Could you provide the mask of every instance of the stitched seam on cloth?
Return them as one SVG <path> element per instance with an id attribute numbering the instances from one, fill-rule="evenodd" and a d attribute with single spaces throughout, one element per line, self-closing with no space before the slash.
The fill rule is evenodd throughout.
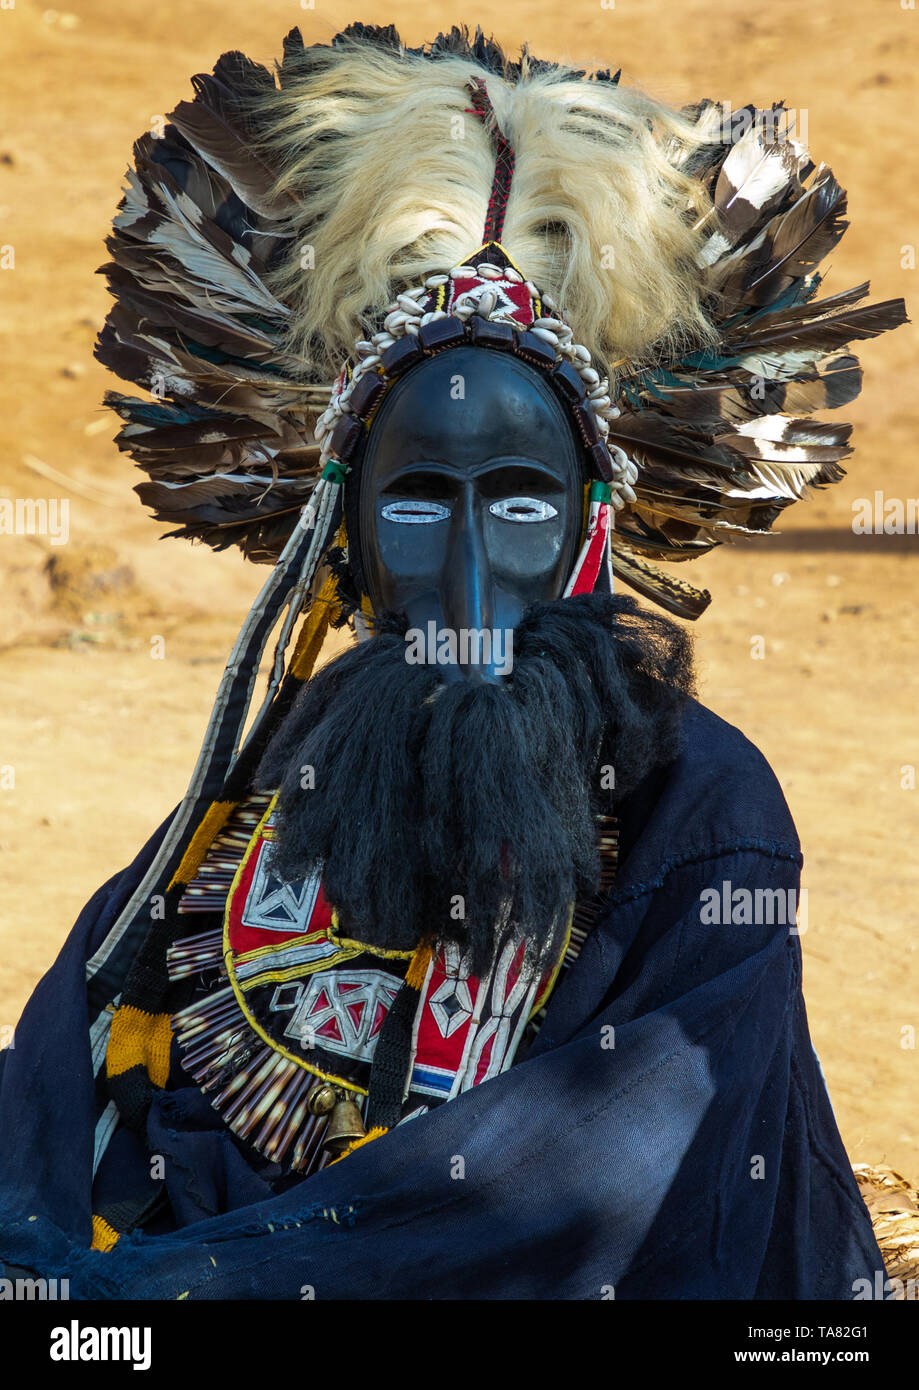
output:
<path id="1" fill-rule="evenodd" d="M 800 850 L 786 844 L 752 838 L 741 838 L 734 841 L 726 842 L 704 850 L 691 851 L 671 857 L 664 861 L 657 875 L 652 879 L 643 881 L 619 890 L 613 889 L 607 897 L 605 907 L 627 904 L 660 888 L 674 869 L 709 861 L 714 861 L 742 851 L 759 853 L 768 858 L 788 860 L 803 867 L 803 856 Z"/>
<path id="2" fill-rule="evenodd" d="M 803 865 L 801 852 L 781 843 L 749 838 L 744 840 L 726 842 L 704 851 L 688 851 L 664 861 L 658 875 L 653 880 L 643 881 L 619 892 L 613 888 L 598 912 L 598 940 L 600 951 L 605 952 L 601 925 L 612 909 L 631 903 L 660 889 L 675 869 L 716 861 L 742 851 L 758 853 L 769 859 L 781 859 Z M 681 960 L 686 923 L 681 921 L 674 963 L 666 980 L 656 992 L 651 1003 L 655 1007 L 669 990 Z"/>
<path id="3" fill-rule="evenodd" d="M 673 982 L 683 961 L 683 950 L 687 927 L 687 921 L 685 916 L 681 919 L 676 949 L 671 969 L 665 980 L 649 1002 L 648 1013 L 659 1007 L 659 1002 L 669 995 Z M 770 859 L 781 858 L 795 863 L 799 858 L 803 865 L 803 856 L 776 854 L 772 842 L 759 842 L 755 845 L 745 845 L 746 852 L 752 851 Z M 695 863 L 715 862 L 738 852 L 736 848 L 726 848 L 702 859 L 691 859 L 682 861 L 678 867 L 685 867 Z M 767 855 L 759 846 L 764 843 L 771 845 L 773 851 Z M 800 983 L 800 971 L 796 975 L 796 981 Z M 665 875 L 670 873 L 669 867 L 664 870 Z M 631 901 L 637 900 L 638 893 Z M 662 881 L 657 887 L 664 886 Z M 669 866 L 672 861 L 665 861 Z M 789 1008 L 786 1004 L 786 1015 Z"/>
<path id="4" fill-rule="evenodd" d="M 361 1198 L 353 1198 L 349 1202 L 322 1206 L 317 1204 L 292 1217 L 271 1222 L 250 1223 L 214 1237 L 199 1247 L 203 1252 L 213 1245 L 240 1238 L 257 1237 L 298 1228 L 313 1220 L 321 1219 L 345 1229 L 353 1225 L 361 1202 Z M 75 1282 L 82 1276 L 91 1281 L 93 1287 L 87 1293 L 86 1297 L 101 1297 L 113 1300 L 123 1299 L 124 1295 L 121 1285 L 102 1272 L 98 1262 L 104 1252 L 87 1250 L 76 1250 L 60 1264 L 61 1275 L 73 1275 Z M 119 1247 L 134 1247 L 151 1241 L 140 1232 L 135 1231 L 120 1238 Z M 214 1274 L 207 1274 L 188 1284 L 182 1292 L 186 1296 L 193 1291 L 213 1284 Z M 183 1247 L 171 1243 L 167 1248 L 173 1251 Z M 154 1293 L 153 1298 L 164 1299 L 166 1295 Z M 106 1261 L 112 1257 L 105 1252 Z M 270 1263 L 267 1258 L 260 1263 Z M 160 1236 L 157 1240 L 169 1240 Z"/>
<path id="5" fill-rule="evenodd" d="M 836 1164 L 820 1143 L 813 1108 L 813 1098 L 797 1059 L 792 1052 L 791 1061 L 791 1073 L 802 1100 L 807 1124 L 809 1146 L 814 1155 L 832 1178 L 835 1186 L 844 1194 L 851 1208 L 858 1211 L 862 1208 L 867 1212 L 867 1208 L 859 1195 L 857 1199 L 839 1176 Z M 796 982 L 800 988 L 802 972 L 802 964 L 799 953 L 795 952 L 793 956 L 793 970 Z M 795 1004 L 800 1007 L 800 995 Z"/>
<path id="6" fill-rule="evenodd" d="M 836 1188 L 845 1198 L 848 1205 L 853 1212 L 858 1212 L 860 1216 L 866 1216 L 870 1224 L 870 1215 L 862 1199 L 852 1194 L 839 1174 L 837 1165 L 823 1148 L 817 1137 L 813 1121 L 811 1098 L 805 1079 L 795 1058 L 792 1055 L 791 1070 L 793 1079 L 802 1098 L 807 1124 L 809 1147 L 814 1156 L 831 1178 Z"/>
<path id="7" fill-rule="evenodd" d="M 211 1236 L 196 1247 L 206 1252 L 210 1247 L 241 1239 L 257 1238 L 276 1233 L 296 1229 L 320 1219 L 344 1230 L 353 1225 L 364 1199 L 355 1197 L 344 1201 L 321 1204 L 316 1202 L 287 1216 L 274 1219 L 253 1220 Z M 152 1237 L 144 1236 L 143 1232 L 133 1232 L 122 1240 L 124 1245 L 151 1244 L 153 1240 L 170 1241 L 170 1236 Z M 175 1242 L 161 1248 L 170 1252 L 185 1247 Z M 210 1282 L 209 1277 L 198 1284 Z"/>
<path id="8" fill-rule="evenodd" d="M 649 1001 L 649 1010 L 654 1012 L 659 1006 L 661 1000 L 670 995 L 672 983 L 683 957 L 683 950 L 687 927 L 685 916 L 680 921 L 679 931 L 674 956 L 670 970 L 659 988 Z M 617 971 L 614 975 L 611 987 L 615 987 Z"/>
<path id="9" fill-rule="evenodd" d="M 881 1266 L 886 1276 L 887 1272 L 884 1256 L 873 1236 L 873 1225 L 870 1214 L 860 1194 L 852 1195 L 839 1175 L 837 1165 L 823 1150 L 816 1137 L 816 1133 L 812 1123 L 810 1095 L 803 1076 L 796 1062 L 792 1059 L 791 1078 L 801 1098 L 805 1114 L 809 1153 L 829 1178 L 833 1187 L 845 1200 L 845 1204 L 855 1217 L 859 1218 L 855 1233 L 860 1251 L 865 1259 L 873 1262 L 879 1253 Z M 864 1238 L 865 1224 L 872 1234 L 876 1249 L 872 1250 Z M 825 1254 L 820 1266 L 821 1276 L 829 1271 L 829 1259 Z"/>
<path id="10" fill-rule="evenodd" d="M 787 990 L 779 1034 L 783 1037 L 789 1034 L 793 1027 L 793 1019 L 796 1001 L 796 992 L 800 987 L 800 973 L 797 967 L 797 960 L 792 950 L 789 972 L 791 987 Z M 724 1210 L 726 1205 L 724 1196 L 725 1186 L 719 1181 L 717 1189 L 719 1195 L 716 1199 L 712 1235 L 713 1240 L 712 1258 L 716 1260 L 721 1240 L 722 1228 L 724 1224 Z M 778 1178 L 773 1193 L 773 1207 L 778 1194 L 785 1151 L 786 1132 L 783 1124 L 778 1149 Z M 788 960 L 788 950 L 792 944 L 792 938 L 787 938 L 784 959 Z M 794 1053 L 794 1045 L 792 1041 L 789 1057 L 789 1071 Z M 724 1173 L 723 1159 L 719 1166 L 719 1179 Z M 748 1126 L 747 1133 L 748 1140 L 752 1138 L 752 1129 Z"/>

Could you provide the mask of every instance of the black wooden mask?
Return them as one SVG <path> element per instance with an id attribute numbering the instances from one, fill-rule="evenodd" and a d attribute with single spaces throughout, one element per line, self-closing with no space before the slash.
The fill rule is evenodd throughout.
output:
<path id="1" fill-rule="evenodd" d="M 506 354 L 464 345 L 436 356 L 416 367 L 387 394 L 370 429 L 358 468 L 357 531 L 363 583 L 375 611 L 392 610 L 407 616 L 411 628 L 426 631 L 503 633 L 493 651 L 478 652 L 459 641 L 456 662 L 442 662 L 444 679 L 496 680 L 507 673 L 506 643 L 528 605 L 560 597 L 575 559 L 582 526 L 583 484 L 580 445 L 565 409 L 539 371 Z"/>

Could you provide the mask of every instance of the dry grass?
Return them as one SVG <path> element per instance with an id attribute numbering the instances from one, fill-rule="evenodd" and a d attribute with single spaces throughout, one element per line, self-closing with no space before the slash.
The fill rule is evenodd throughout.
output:
<path id="1" fill-rule="evenodd" d="M 888 1276 L 891 1280 L 912 1281 L 919 1287 L 919 1191 L 890 1167 L 857 1164 L 854 1170 L 861 1194 L 871 1215 L 874 1232 L 883 1256 Z M 907 1295 L 905 1290 L 894 1292 L 892 1298 L 903 1300 Z"/>

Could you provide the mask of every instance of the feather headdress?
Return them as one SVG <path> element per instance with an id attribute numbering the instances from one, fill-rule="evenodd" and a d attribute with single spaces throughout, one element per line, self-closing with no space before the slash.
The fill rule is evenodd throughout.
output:
<path id="1" fill-rule="evenodd" d="M 173 532 L 274 565 L 228 661 L 189 788 L 141 882 L 87 965 L 95 1037 L 111 1025 L 115 1054 L 108 1085 L 121 1116 L 143 1117 L 155 1083 L 140 1065 L 125 1068 L 117 1047 L 149 1013 L 150 982 L 163 972 L 163 943 L 181 935 L 181 900 L 215 838 L 247 795 L 264 749 L 311 671 L 333 611 L 342 606 L 343 490 L 354 448 L 389 382 L 424 356 L 464 341 L 515 354 L 547 375 L 569 409 L 594 482 L 584 542 L 568 591 L 599 586 L 614 571 L 640 592 L 682 617 L 697 617 L 710 598 L 650 562 L 688 558 L 737 535 L 768 530 L 784 506 L 841 476 L 850 428 L 817 421 L 814 412 L 853 400 L 861 374 L 847 346 L 905 321 L 903 301 L 864 306 L 867 284 L 820 301 L 818 264 L 844 231 L 845 195 L 831 173 L 775 128 L 782 109 L 740 111 L 729 124 L 711 102 L 676 113 L 618 85 L 618 75 L 576 72 L 523 55 L 512 63 L 492 41 L 456 28 L 422 49 L 405 48 L 394 29 L 355 25 L 328 44 L 307 48 L 294 30 L 275 76 L 238 53 L 225 54 L 173 113 L 162 135 L 140 139 L 103 268 L 115 299 L 96 356 L 149 397 L 106 396 L 124 423 L 117 440 L 149 476 L 137 491 Z M 278 630 L 267 694 L 253 721 L 246 719 L 262 654 Z M 97 1125 L 97 1159 L 113 1132 L 109 1104 Z M 297 618 L 306 612 L 292 657 L 285 654 Z M 165 915 L 151 927 L 149 904 L 159 898 Z"/>
<path id="2" fill-rule="evenodd" d="M 736 535 L 768 530 L 784 507 L 842 475 L 850 428 L 812 418 L 855 397 L 862 377 L 847 345 L 906 321 L 902 300 L 863 306 L 867 285 L 819 301 L 819 264 L 845 230 L 846 193 L 781 126 L 782 108 L 725 113 L 711 101 L 676 113 L 619 84 L 617 74 L 576 72 L 523 54 L 513 63 L 493 41 L 457 28 L 421 49 L 406 48 L 393 29 L 353 25 L 329 44 L 305 47 L 297 30 L 288 36 L 276 77 L 238 53 L 225 54 L 173 113 L 162 137 L 142 137 L 109 245 L 113 263 L 104 268 L 116 300 L 96 350 L 101 362 L 150 391 L 153 400 L 107 395 L 125 424 L 117 440 L 150 476 L 137 490 L 158 517 L 220 549 L 236 542 L 253 560 L 275 562 L 316 488 L 324 459 L 313 432 L 356 339 L 366 344 L 417 282 L 455 269 L 482 243 L 500 143 L 513 150 L 514 168 L 503 213 L 502 247 L 562 316 L 611 383 L 607 443 L 638 466 L 610 539 L 613 569 L 637 590 L 681 616 L 698 617 L 709 598 L 649 562 L 688 559 Z M 487 120 L 470 100 L 470 82 L 488 91 Z"/>

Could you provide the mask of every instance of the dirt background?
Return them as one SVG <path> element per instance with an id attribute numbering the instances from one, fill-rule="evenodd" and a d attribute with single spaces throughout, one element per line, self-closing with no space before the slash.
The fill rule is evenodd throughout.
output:
<path id="1" fill-rule="evenodd" d="M 0 247 L 14 247 L 15 265 L 0 271 L 0 498 L 70 498 L 70 541 L 0 535 L 0 1026 L 13 1023 L 88 895 L 132 856 L 185 790 L 226 654 L 266 571 L 159 537 L 131 490 L 138 475 L 111 442 L 115 426 L 98 404 L 109 382 L 90 354 L 108 299 L 97 269 L 133 139 L 190 92 L 189 77 L 232 47 L 270 63 L 294 23 L 314 42 L 350 21 L 397 22 L 406 40 L 418 43 L 459 19 L 493 25 L 489 13 L 437 2 L 351 5 L 233 0 L 87 0 L 61 12 L 25 0 L 1 0 L 2 120 L 0 140 Z M 882 488 L 887 497 L 919 497 L 912 455 L 917 409 L 916 327 L 864 348 L 865 390 L 852 408 L 858 446 L 844 484 L 793 510 L 781 536 L 716 552 L 690 573 L 716 597 L 696 631 L 703 699 L 763 748 L 781 780 L 805 846 L 808 905 L 805 986 L 812 1030 L 852 1161 L 886 1162 L 919 1179 L 918 1051 L 911 1044 L 919 1023 L 918 792 L 908 769 L 919 767 L 915 606 L 918 536 L 853 535 L 852 502 Z M 537 54 L 623 68 L 625 77 L 678 104 L 705 95 L 739 106 L 781 99 L 807 116 L 809 145 L 849 189 L 852 226 L 834 258 L 828 292 L 871 278 L 877 299 L 905 295 L 915 314 L 915 247 L 919 240 L 915 127 L 918 14 L 908 0 L 775 0 L 762 8 L 713 7 L 709 0 L 568 0 L 564 3 L 505 4 L 497 35 L 513 48 L 527 39 Z"/>

